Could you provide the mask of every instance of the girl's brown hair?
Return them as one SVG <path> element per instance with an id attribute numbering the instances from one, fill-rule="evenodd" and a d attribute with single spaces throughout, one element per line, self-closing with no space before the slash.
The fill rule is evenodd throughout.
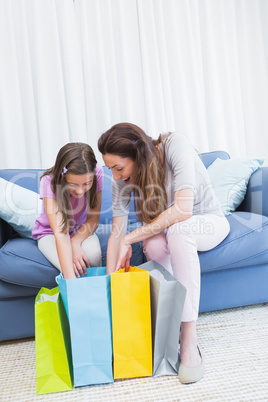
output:
<path id="1" fill-rule="evenodd" d="M 125 158 L 129 158 L 134 161 L 136 170 L 135 181 L 133 188 L 135 211 L 141 222 L 149 223 L 167 208 L 167 196 L 165 188 L 165 160 L 162 145 L 164 148 L 164 141 L 161 135 L 156 141 L 150 137 L 140 128 L 134 124 L 126 123 L 120 123 L 113 126 L 100 137 L 98 141 L 98 147 L 100 152 L 104 155 L 107 153 L 116 155 Z"/>
<path id="2" fill-rule="evenodd" d="M 55 165 L 44 173 L 42 177 L 46 175 L 51 175 L 51 187 L 56 197 L 60 214 L 61 212 L 63 218 L 61 223 L 62 225 L 62 232 L 67 233 L 69 229 L 70 223 L 73 217 L 73 214 L 71 206 L 69 193 L 65 176 L 67 172 L 76 175 L 80 175 L 89 173 L 95 173 L 95 170 L 97 162 L 95 155 L 91 147 L 87 144 L 76 142 L 78 143 L 69 143 L 61 148 L 57 155 Z M 95 174 L 94 174 L 93 185 L 87 193 L 88 204 L 93 210 L 97 205 L 97 196 L 96 192 L 97 186 L 97 179 Z"/>

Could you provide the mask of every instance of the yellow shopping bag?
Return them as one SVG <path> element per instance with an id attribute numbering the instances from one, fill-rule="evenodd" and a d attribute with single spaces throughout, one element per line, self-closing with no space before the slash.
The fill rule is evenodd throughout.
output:
<path id="1" fill-rule="evenodd" d="M 111 293 L 112 315 L 113 341 L 114 363 L 114 378 L 128 378 L 148 376 L 152 376 L 152 350 L 151 327 L 150 287 L 149 272 L 135 267 L 130 267 L 128 273 L 123 269 L 111 274 Z"/>

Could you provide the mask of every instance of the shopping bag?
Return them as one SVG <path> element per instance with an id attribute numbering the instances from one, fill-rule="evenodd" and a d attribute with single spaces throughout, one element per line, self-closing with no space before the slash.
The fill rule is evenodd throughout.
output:
<path id="1" fill-rule="evenodd" d="M 114 362 L 114 378 L 127 378 L 147 376 L 152 376 L 152 351 L 151 328 L 150 294 L 149 273 L 136 267 L 130 267 L 129 272 L 127 272 L 123 269 L 111 274 L 111 289 L 112 311 L 113 342 Z"/>
<path id="2" fill-rule="evenodd" d="M 60 296 L 58 287 L 51 289 L 41 288 L 35 299 L 35 339 L 36 361 L 37 394 L 41 394 L 64 391 L 73 389 L 72 382 L 72 366 L 69 327 L 67 316 Z"/>
<path id="3" fill-rule="evenodd" d="M 139 268 L 149 271 L 150 277 L 151 305 L 152 327 L 153 359 L 153 376 L 170 375 L 176 375 L 178 372 L 179 361 L 178 360 L 178 348 L 181 318 L 185 300 L 186 292 L 186 288 L 161 265 L 154 261 L 150 261 L 139 266 Z"/>
<path id="4" fill-rule="evenodd" d="M 78 386 L 108 383 L 113 382 L 112 361 L 112 345 L 111 322 L 110 287 L 110 276 L 106 276 L 106 267 L 87 268 L 87 274 L 82 277 L 73 279 L 65 280 L 62 274 L 56 277 L 65 308 L 69 319 L 73 367 L 74 382 L 74 386 Z"/>

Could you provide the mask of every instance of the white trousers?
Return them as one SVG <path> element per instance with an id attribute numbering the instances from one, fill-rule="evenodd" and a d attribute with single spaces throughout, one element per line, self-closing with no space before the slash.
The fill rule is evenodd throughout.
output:
<path id="1" fill-rule="evenodd" d="M 101 249 L 99 239 L 95 233 L 84 240 L 81 247 L 89 260 L 91 267 L 98 267 L 102 266 L 101 253 Z M 61 272 L 62 272 L 60 264 L 56 247 L 56 241 L 54 235 L 46 235 L 38 240 L 38 248 L 42 253 L 51 263 L 53 265 Z"/>
<path id="2" fill-rule="evenodd" d="M 170 226 L 167 230 L 147 239 L 143 242 L 144 252 L 148 260 L 154 260 L 162 265 L 171 273 L 186 287 L 187 291 L 184 309 L 182 315 L 182 321 L 196 321 L 198 316 L 200 293 L 200 265 L 197 251 L 206 251 L 215 247 L 224 240 L 230 230 L 229 223 L 226 218 L 210 214 L 205 215 L 196 215 L 186 220 Z"/>

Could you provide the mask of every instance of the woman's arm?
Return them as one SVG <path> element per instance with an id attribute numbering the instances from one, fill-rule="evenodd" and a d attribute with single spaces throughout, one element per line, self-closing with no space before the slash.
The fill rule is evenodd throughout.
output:
<path id="1" fill-rule="evenodd" d="M 100 190 L 97 194 L 98 206 L 94 209 L 89 209 L 88 207 L 88 212 L 86 221 L 84 222 L 76 233 L 71 239 L 72 251 L 72 259 L 76 270 L 78 270 L 81 275 L 86 272 L 86 268 L 90 266 L 90 262 L 88 260 L 81 247 L 82 242 L 91 235 L 95 232 L 99 224 L 102 197 L 102 193 Z"/>
<path id="2" fill-rule="evenodd" d="M 119 256 L 121 239 L 122 240 L 126 234 L 127 230 L 127 226 L 128 216 L 121 216 L 119 217 L 114 217 L 113 220 L 112 231 L 108 241 L 107 258 L 107 274 L 109 274 L 115 271 Z M 127 256 L 128 263 L 131 256 L 131 254 L 130 257 Z"/>
<path id="3" fill-rule="evenodd" d="M 193 203 L 194 195 L 192 189 L 184 189 L 175 192 L 174 199 L 174 205 L 170 207 L 164 211 L 156 218 L 150 223 L 140 227 L 131 232 L 120 239 L 120 243 L 117 263 L 116 264 L 116 270 L 126 266 L 128 261 L 128 256 L 131 248 L 131 244 L 139 241 L 143 241 L 161 232 L 176 223 L 188 219 L 192 216 L 193 208 Z"/>
<path id="4" fill-rule="evenodd" d="M 71 279 L 75 278 L 75 275 L 72 260 L 72 251 L 70 238 L 69 234 L 65 234 L 61 232 L 62 226 L 62 214 L 58 210 L 58 205 L 56 200 L 51 198 L 44 198 L 43 200 L 49 223 L 52 230 L 54 234 L 56 242 L 56 246 L 59 260 L 63 275 L 65 279 Z"/>

